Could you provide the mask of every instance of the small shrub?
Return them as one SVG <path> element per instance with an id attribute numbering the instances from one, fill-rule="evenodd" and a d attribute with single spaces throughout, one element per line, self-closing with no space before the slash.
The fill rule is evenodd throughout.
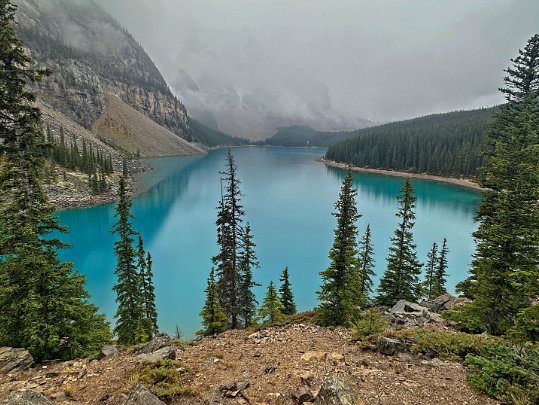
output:
<path id="1" fill-rule="evenodd" d="M 421 328 L 419 329 L 408 329 L 397 331 L 391 331 L 383 334 L 386 336 L 405 338 L 415 342 L 412 347 L 412 351 L 417 354 L 422 354 L 431 358 L 437 357 L 437 358 L 455 361 L 464 360 L 468 354 L 479 354 L 483 353 L 487 346 L 494 344 L 501 339 L 490 337 L 485 337 L 481 335 L 474 335 L 461 332 L 453 332 L 436 330 L 434 329 Z"/>
<path id="2" fill-rule="evenodd" d="M 169 400 L 182 395 L 194 395 L 191 389 L 182 385 L 181 380 L 181 375 L 178 369 L 183 366 L 179 361 L 173 360 L 160 360 L 156 362 L 144 362 L 140 364 L 135 374 L 138 380 L 143 384 L 154 394 L 161 399 Z"/>
<path id="3" fill-rule="evenodd" d="M 361 315 L 360 319 L 354 323 L 352 328 L 354 332 L 354 337 L 357 339 L 362 339 L 371 335 L 383 332 L 387 328 L 389 324 L 382 316 L 379 311 L 375 308 L 369 308 L 368 310 L 364 311 Z"/>
<path id="4" fill-rule="evenodd" d="M 482 355 L 467 355 L 465 363 L 473 372 L 467 377 L 470 385 L 505 403 L 516 404 L 539 404 L 539 352 L 536 348 L 530 347 L 524 348 L 520 352 L 506 345 L 493 345 L 486 348 Z"/>

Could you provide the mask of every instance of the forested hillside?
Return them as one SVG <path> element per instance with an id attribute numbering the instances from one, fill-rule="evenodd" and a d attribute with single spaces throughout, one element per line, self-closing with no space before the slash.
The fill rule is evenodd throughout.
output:
<path id="1" fill-rule="evenodd" d="M 351 164 L 355 166 L 385 169 L 448 176 L 474 176 L 483 160 L 480 152 L 485 129 L 497 107 L 492 108 L 437 114 L 383 125 L 356 131 L 355 137 L 330 146 L 326 154 L 326 159 Z"/>
<path id="2" fill-rule="evenodd" d="M 187 121 L 187 125 L 184 130 L 186 139 L 190 141 L 198 142 L 206 146 L 213 147 L 223 145 L 232 146 L 245 145 L 248 141 L 244 139 L 231 136 L 223 132 L 205 125 L 196 119 L 188 116 Z"/>
<path id="3" fill-rule="evenodd" d="M 353 131 L 333 132 L 323 132 L 315 130 L 309 127 L 301 126 L 280 127 L 278 130 L 273 136 L 264 141 L 264 145 L 291 147 L 327 147 L 341 141 L 348 139 L 357 135 L 360 130 Z"/>

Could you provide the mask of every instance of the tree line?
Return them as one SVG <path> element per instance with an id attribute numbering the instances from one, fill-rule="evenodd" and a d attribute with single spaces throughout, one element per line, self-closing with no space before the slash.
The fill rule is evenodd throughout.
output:
<path id="1" fill-rule="evenodd" d="M 360 130 L 355 137 L 330 146 L 325 154 L 325 159 L 346 163 L 354 166 L 447 176 L 463 177 L 474 177 L 484 161 L 481 151 L 485 130 L 496 108 L 483 109 L 437 114 Z"/>
<path id="2" fill-rule="evenodd" d="M 93 148 L 92 144 L 83 138 L 80 150 L 77 141 L 67 142 L 64 132 L 63 127 L 60 127 L 58 138 L 53 135 L 49 125 L 47 125 L 42 142 L 44 157 L 61 166 L 67 169 L 79 171 L 88 175 L 88 184 L 91 190 L 95 194 L 101 193 L 110 189 L 110 185 L 106 178 L 114 172 L 111 154 L 107 156 L 97 148 Z"/>

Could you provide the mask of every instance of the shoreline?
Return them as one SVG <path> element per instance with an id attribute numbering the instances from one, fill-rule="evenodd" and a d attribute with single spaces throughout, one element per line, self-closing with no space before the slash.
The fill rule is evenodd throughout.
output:
<path id="1" fill-rule="evenodd" d="M 440 182 L 443 183 L 462 187 L 478 191 L 484 191 L 485 189 L 473 181 L 465 178 L 456 178 L 425 174 L 381 169 L 365 168 L 353 166 L 343 163 L 327 160 L 322 157 L 315 160 L 329 167 L 344 169 L 350 167 L 352 171 L 389 176 L 396 177 L 408 177 Z"/>

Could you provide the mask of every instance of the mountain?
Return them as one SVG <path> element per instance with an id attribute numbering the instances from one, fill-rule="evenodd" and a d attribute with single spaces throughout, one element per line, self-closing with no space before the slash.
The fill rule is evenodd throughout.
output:
<path id="1" fill-rule="evenodd" d="M 103 129 L 95 125 L 109 109 L 108 101 L 115 100 L 113 108 L 117 112 L 120 100 L 126 109 L 131 108 L 140 113 L 138 122 L 147 118 L 165 129 L 169 138 L 168 144 L 182 145 L 168 150 L 167 154 L 186 154 L 201 153 L 200 149 L 185 140 L 188 117 L 185 107 L 172 93 L 160 72 L 140 44 L 116 21 L 91 0 L 17 0 L 17 33 L 29 49 L 30 54 L 39 67 L 48 69 L 53 73 L 34 89 L 42 102 L 71 120 L 87 129 Z M 196 138 L 191 130 L 190 139 Z M 144 136 L 153 136 L 150 132 Z"/>
<path id="2" fill-rule="evenodd" d="M 274 146 L 297 147 L 327 147 L 334 144 L 357 135 L 357 131 L 327 132 L 318 131 L 306 126 L 292 126 L 279 128 L 277 132 L 271 137 L 262 142 L 266 145 Z"/>
<path id="3" fill-rule="evenodd" d="M 387 124 L 355 131 L 355 136 L 330 146 L 325 157 L 329 160 L 350 164 L 355 166 L 447 176 L 467 177 L 474 176 L 482 160 L 481 151 L 484 131 L 497 107 L 431 115 Z"/>
<path id="4" fill-rule="evenodd" d="M 179 69 L 175 78 L 171 78 L 171 85 L 183 98 L 193 116 L 206 125 L 216 124 L 218 129 L 228 133 L 232 133 L 247 139 L 259 141 L 269 137 L 280 127 L 295 126 L 304 126 L 316 128 L 322 131 L 332 131 L 351 130 L 373 125 L 371 121 L 358 117 L 354 118 L 346 117 L 338 113 L 325 85 L 315 81 L 294 81 L 286 84 L 273 82 L 269 87 L 265 85 L 243 88 L 237 83 L 229 81 L 227 75 L 218 74 L 197 76 L 195 72 L 188 72 L 184 69 Z M 244 72 L 246 77 L 252 77 L 257 73 L 249 70 Z M 203 46 L 196 52 L 204 55 L 206 51 Z M 242 65 L 242 71 L 249 68 Z"/>

